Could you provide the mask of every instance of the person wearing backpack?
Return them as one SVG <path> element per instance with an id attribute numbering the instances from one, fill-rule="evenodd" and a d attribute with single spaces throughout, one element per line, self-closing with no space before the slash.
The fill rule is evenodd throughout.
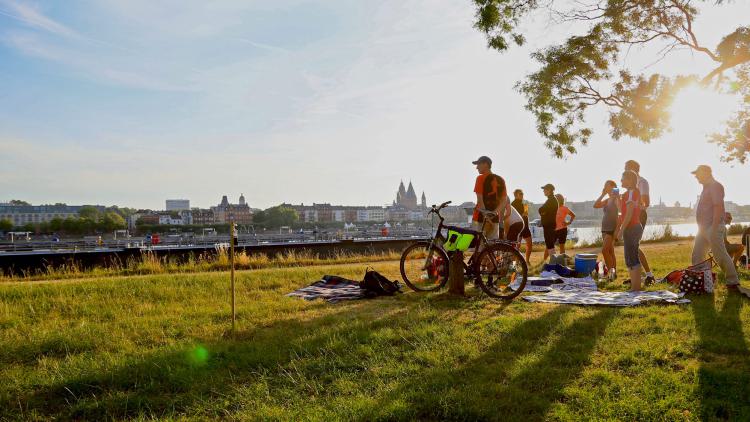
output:
<path id="1" fill-rule="evenodd" d="M 498 175 L 492 173 L 491 169 L 492 165 L 492 160 L 486 156 L 481 156 L 477 160 L 472 162 L 476 167 L 479 174 L 475 182 L 474 191 L 477 197 L 477 204 L 473 213 L 472 224 L 475 229 L 479 230 L 482 226 L 484 218 L 480 210 L 494 211 L 497 215 L 486 222 L 484 226 L 484 235 L 488 239 L 499 239 L 499 218 L 503 213 L 504 207 L 507 197 L 506 185 L 504 179 Z"/>

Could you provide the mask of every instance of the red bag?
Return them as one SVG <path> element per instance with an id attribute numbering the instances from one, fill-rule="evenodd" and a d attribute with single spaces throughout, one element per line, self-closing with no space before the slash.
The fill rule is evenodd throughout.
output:
<path id="1" fill-rule="evenodd" d="M 679 291 L 686 293 L 703 294 L 707 293 L 705 282 L 704 272 L 700 272 L 689 270 L 685 270 L 683 274 L 679 283 Z"/>
<path id="2" fill-rule="evenodd" d="M 671 272 L 664 277 L 662 281 L 671 283 L 677 285 L 679 285 L 686 271 L 690 271 L 703 273 L 711 270 L 714 263 L 712 258 L 708 258 L 708 259 L 695 265 L 690 266 L 683 270 L 676 270 Z"/>

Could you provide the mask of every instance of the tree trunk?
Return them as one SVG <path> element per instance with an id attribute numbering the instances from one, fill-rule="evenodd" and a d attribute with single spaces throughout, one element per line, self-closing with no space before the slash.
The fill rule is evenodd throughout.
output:
<path id="1" fill-rule="evenodd" d="M 464 287 L 465 283 L 464 274 L 463 257 L 463 253 L 459 251 L 455 251 L 450 258 L 449 275 L 449 287 L 448 292 L 451 294 L 463 296 L 465 295 L 465 291 Z"/>

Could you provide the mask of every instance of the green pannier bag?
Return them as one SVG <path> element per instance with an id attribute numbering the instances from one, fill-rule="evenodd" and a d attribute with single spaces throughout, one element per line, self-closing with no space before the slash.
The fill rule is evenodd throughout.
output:
<path id="1" fill-rule="evenodd" d="M 471 247 L 479 234 L 479 232 L 473 230 L 452 226 L 446 226 L 447 231 L 447 238 L 443 245 L 446 251 L 465 251 Z"/>

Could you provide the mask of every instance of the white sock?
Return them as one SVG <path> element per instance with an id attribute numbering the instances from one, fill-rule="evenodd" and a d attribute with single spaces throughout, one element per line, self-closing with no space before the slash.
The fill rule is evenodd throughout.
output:
<path id="1" fill-rule="evenodd" d="M 650 272 L 646 272 L 645 275 L 647 277 L 654 277 L 652 273 L 653 272 L 648 271 Z"/>

